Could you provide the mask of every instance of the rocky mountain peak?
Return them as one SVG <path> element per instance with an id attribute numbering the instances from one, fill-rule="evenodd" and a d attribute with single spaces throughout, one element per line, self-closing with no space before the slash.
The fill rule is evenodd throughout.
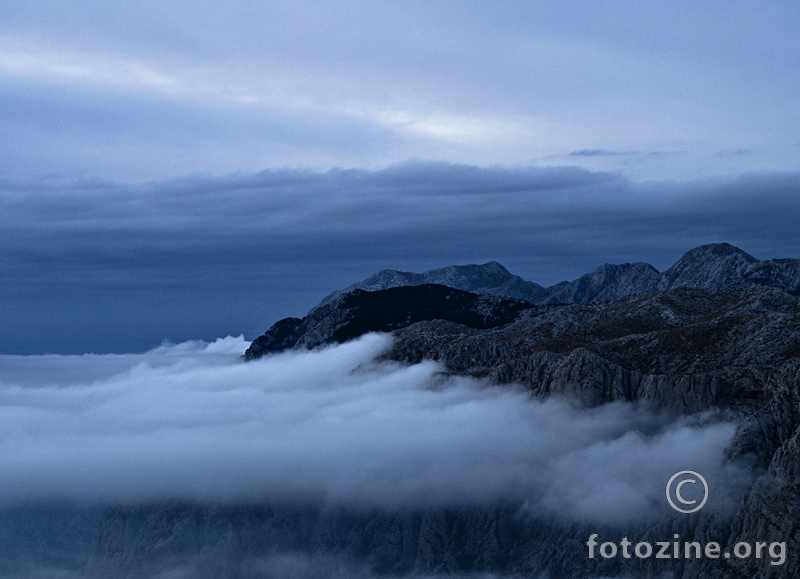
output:
<path id="1" fill-rule="evenodd" d="M 740 249 L 727 243 L 717 243 L 699 246 L 687 252 L 670 268 L 662 274 L 662 279 L 659 285 L 659 289 L 663 290 L 676 287 L 702 287 L 706 289 L 715 290 L 745 283 L 745 274 L 752 265 L 759 263 L 759 260 Z"/>
<path id="2" fill-rule="evenodd" d="M 435 284 L 479 294 L 495 295 L 532 302 L 539 301 L 544 296 L 542 287 L 534 282 L 526 281 L 520 277 L 511 273 L 502 265 L 494 260 L 483 264 L 454 265 L 418 273 L 393 270 L 382 270 L 363 280 L 328 295 L 310 313 L 335 300 L 340 296 L 357 290 L 378 291 L 396 287 Z"/>

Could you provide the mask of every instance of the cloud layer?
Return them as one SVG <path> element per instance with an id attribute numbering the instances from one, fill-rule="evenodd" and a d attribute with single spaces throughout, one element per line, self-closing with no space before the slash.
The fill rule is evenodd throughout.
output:
<path id="1" fill-rule="evenodd" d="M 408 1 L 386 4 L 354 0 L 252 2 L 247 0 L 120 4 L 83 0 L 69 4 L 47 0 L 20 3 L 3 0 L 0 27 L 0 175 L 23 178 L 53 175 L 142 180 L 170 178 L 196 172 L 218 174 L 281 167 L 378 167 L 414 159 L 470 163 L 570 162 L 595 170 L 620 170 L 637 177 L 678 178 L 797 168 L 797 110 L 800 10 L 790 2 L 758 7 L 717 2 L 668 4 L 653 1 L 584 3 L 505 0 L 498 5 Z M 629 155 L 568 156 L 580 150 L 628 151 Z M 718 152 L 748 150 L 748 155 L 730 157 Z"/>
<path id="2" fill-rule="evenodd" d="M 522 277 L 545 285 L 576 278 L 604 263 L 645 261 L 665 270 L 692 246 L 726 240 L 763 259 L 800 256 L 800 176 L 796 174 L 750 175 L 728 180 L 634 183 L 616 174 L 594 173 L 575 168 L 493 167 L 417 163 L 390 167 L 379 171 L 341 170 L 319 173 L 285 170 L 215 179 L 193 178 L 135 186 L 100 182 L 0 182 L 0 305 L 4 310 L 5 331 L 0 334 L 0 353 L 64 353 L 145 351 L 167 338 L 176 342 L 243 333 L 252 340 L 281 317 L 302 315 L 327 294 L 385 268 L 417 271 L 449 265 L 497 260 Z"/>
<path id="3" fill-rule="evenodd" d="M 373 361 L 390 344 L 387 335 L 369 335 L 357 341 L 315 352 L 292 352 L 245 364 L 238 358 L 246 344 L 241 338 L 168 345 L 138 356 L 0 357 L 0 441 L 2 445 L 0 506 L 63 500 L 91 504 L 130 504 L 168 499 L 222 502 L 295 501 L 384 508 L 479 505 L 506 500 L 525 502 L 532 512 L 555 514 L 568 520 L 614 522 L 643 519 L 668 512 L 662 491 L 671 473 L 689 468 L 703 472 L 717 492 L 716 505 L 734 492 L 742 474 L 723 466 L 723 451 L 735 430 L 731 423 L 666 419 L 628 405 L 610 405 L 587 411 L 560 400 L 538 401 L 514 387 L 491 387 L 472 379 L 442 376 L 436 363 L 403 366 Z"/>

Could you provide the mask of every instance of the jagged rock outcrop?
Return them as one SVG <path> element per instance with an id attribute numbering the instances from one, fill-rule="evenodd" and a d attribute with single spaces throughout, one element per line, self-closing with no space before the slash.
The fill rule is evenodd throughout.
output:
<path id="1" fill-rule="evenodd" d="M 800 360 L 794 359 L 771 376 L 769 387 L 771 398 L 767 404 L 749 417 L 742 426 L 731 450 L 731 454 L 746 453 L 766 459 L 760 466 L 766 467 L 766 472 L 757 480 L 739 508 L 723 547 L 730 551 L 739 541 L 754 545 L 758 542 L 785 542 L 788 549 L 786 563 L 780 566 L 765 565 L 757 560 L 735 559 L 724 561 L 717 565 L 705 564 L 696 576 L 703 579 L 744 578 L 764 579 L 796 577 L 800 571 L 800 473 Z"/>
<path id="2" fill-rule="evenodd" d="M 166 568 L 195 567 L 193 577 L 231 577 L 251 576 L 247 568 L 276 553 L 320 554 L 357 567 L 365 565 L 373 574 L 448 573 L 490 569 L 505 569 L 520 560 L 520 551 L 527 547 L 525 540 L 532 534 L 525 529 L 531 523 L 518 515 L 516 506 L 500 505 L 487 509 L 448 510 L 444 509 L 391 512 L 377 511 L 361 512 L 344 509 L 285 505 L 279 506 L 208 506 L 175 503 L 143 507 L 108 509 L 96 542 L 96 552 L 104 557 L 93 556 L 87 567 L 89 575 L 121 578 L 146 577 Z"/>
<path id="3" fill-rule="evenodd" d="M 723 406 L 749 412 L 766 403 L 765 385 L 769 377 L 786 363 L 800 357 L 800 300 L 781 291 L 770 288 L 744 286 L 718 292 L 685 288 L 604 304 L 552 306 L 539 306 L 522 312 L 514 322 L 491 330 L 478 331 L 439 321 L 421 323 L 396 331 L 397 342 L 389 357 L 414 363 L 426 358 L 442 361 L 453 373 L 487 376 L 497 382 L 526 384 L 536 394 L 562 393 L 576 396 L 588 404 L 599 404 L 614 400 L 644 400 L 666 409 L 687 413 Z"/>

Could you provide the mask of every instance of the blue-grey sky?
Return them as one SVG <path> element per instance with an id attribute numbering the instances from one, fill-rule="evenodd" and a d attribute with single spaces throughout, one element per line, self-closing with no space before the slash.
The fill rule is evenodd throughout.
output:
<path id="1" fill-rule="evenodd" d="M 219 0 L 127 3 L 83 0 L 0 2 L 0 169 L 9 177 L 89 176 L 130 182 L 179 177 L 191 173 L 219 175 L 284 167 L 324 170 L 334 167 L 378 168 L 412 159 L 472 164 L 577 165 L 592 169 L 620 171 L 634 179 L 708 177 L 744 171 L 796 170 L 800 153 L 800 6 L 794 1 L 747 2 L 565 1 L 420 2 Z"/>
<path id="2" fill-rule="evenodd" d="M 701 243 L 728 241 L 761 258 L 800 257 L 800 107 L 800 6 L 795 2 L 742 3 L 720 2 L 280 2 L 217 1 L 112 3 L 95 0 L 0 2 L 0 353 L 142 351 L 164 340 L 211 339 L 228 334 L 255 337 L 279 317 L 302 314 L 326 294 L 383 268 L 415 270 L 496 259 L 521 276 L 545 284 L 576 277 L 605 262 L 646 261 L 664 270 L 686 250 Z"/>

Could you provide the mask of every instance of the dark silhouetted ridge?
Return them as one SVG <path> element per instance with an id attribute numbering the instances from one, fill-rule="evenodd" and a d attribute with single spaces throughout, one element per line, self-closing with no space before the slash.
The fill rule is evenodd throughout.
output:
<path id="1" fill-rule="evenodd" d="M 332 301 L 314 310 L 305 319 L 287 318 L 278 322 L 263 335 L 254 341 L 245 353 L 245 358 L 249 360 L 271 353 L 298 346 L 311 348 L 330 343 L 340 343 L 370 332 L 389 332 L 421 321 L 442 320 L 477 329 L 492 328 L 513 322 L 520 312 L 533 307 L 530 303 L 515 299 L 475 294 L 436 284 L 426 284 L 417 286 L 397 287 L 371 292 L 357 289 L 340 295 Z"/>

